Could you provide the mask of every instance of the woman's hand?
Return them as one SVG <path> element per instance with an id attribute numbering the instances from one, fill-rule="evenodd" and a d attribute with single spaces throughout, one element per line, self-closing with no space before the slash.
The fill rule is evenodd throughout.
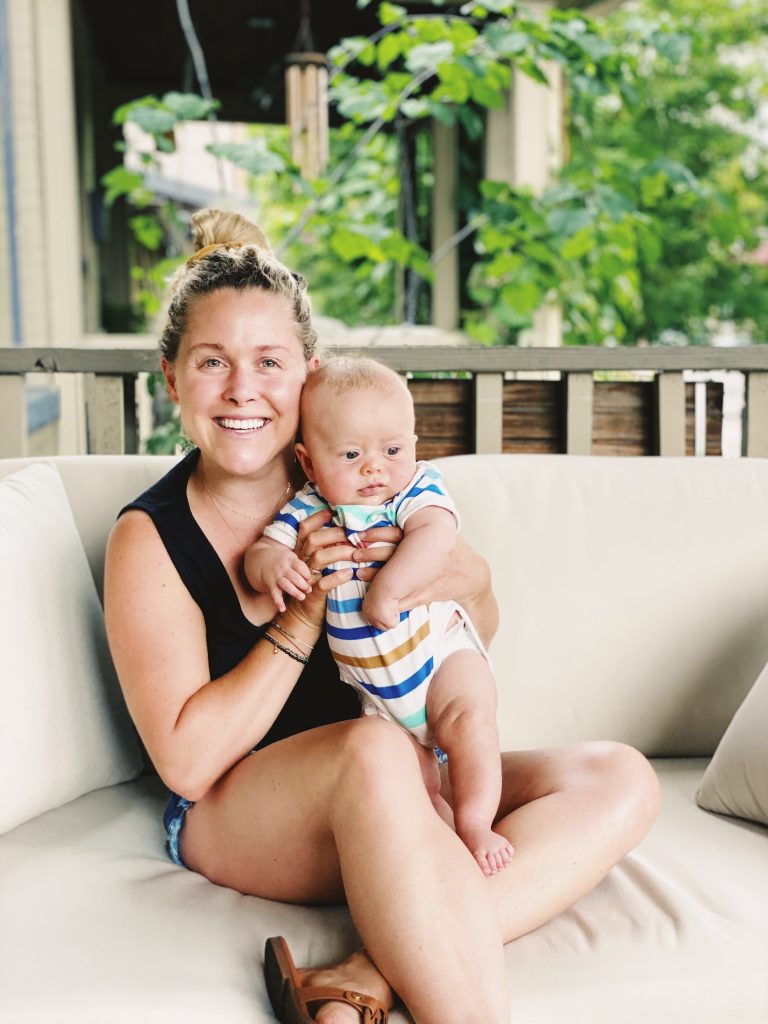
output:
<path id="1" fill-rule="evenodd" d="M 491 573 L 487 561 L 470 547 L 461 535 L 457 534 L 456 543 L 449 562 L 449 568 L 440 573 L 432 580 L 405 596 L 400 603 L 401 611 L 434 601 L 453 600 L 462 605 L 472 620 L 484 644 L 489 646 L 498 626 L 498 607 L 491 589 Z"/>
<path id="2" fill-rule="evenodd" d="M 353 569 L 340 569 L 326 575 L 321 574 L 326 567 L 336 562 L 385 562 L 391 557 L 403 535 L 402 530 L 397 527 L 378 527 L 360 535 L 365 547 L 356 547 L 350 544 L 342 527 L 327 526 L 333 517 L 329 511 L 321 511 L 309 516 L 300 524 L 295 552 L 309 568 L 313 585 L 310 593 L 299 599 L 302 612 L 315 624 L 323 623 L 328 592 L 353 578 Z M 368 583 L 374 578 L 380 567 L 368 566 L 358 570 L 358 578 Z"/>

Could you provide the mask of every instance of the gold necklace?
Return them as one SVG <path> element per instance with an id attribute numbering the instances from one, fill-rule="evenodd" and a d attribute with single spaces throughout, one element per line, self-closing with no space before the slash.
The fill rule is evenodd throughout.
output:
<path id="1" fill-rule="evenodd" d="M 266 515 L 260 516 L 254 516 L 244 512 L 231 508 L 212 492 L 207 483 L 202 467 L 199 467 L 200 475 L 204 488 L 218 509 L 220 513 L 222 508 L 233 514 L 254 522 L 261 523 L 271 519 L 283 503 L 284 499 L 292 489 L 290 479 L 285 488 L 281 493 L 277 501 L 270 511 Z"/>

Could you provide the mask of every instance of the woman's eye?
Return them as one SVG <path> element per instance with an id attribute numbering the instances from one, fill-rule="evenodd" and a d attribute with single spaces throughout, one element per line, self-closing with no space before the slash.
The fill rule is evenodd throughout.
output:
<path id="1" fill-rule="evenodd" d="M 387 455 L 391 457 L 398 455 L 402 449 L 398 446 L 389 446 L 387 449 Z"/>
<path id="2" fill-rule="evenodd" d="M 203 365 L 206 367 L 216 368 L 222 365 L 221 360 L 215 357 L 209 357 L 204 361 Z"/>
<path id="3" fill-rule="evenodd" d="M 267 368 L 277 368 L 279 364 L 272 358 L 266 358 L 262 361 L 262 365 Z"/>

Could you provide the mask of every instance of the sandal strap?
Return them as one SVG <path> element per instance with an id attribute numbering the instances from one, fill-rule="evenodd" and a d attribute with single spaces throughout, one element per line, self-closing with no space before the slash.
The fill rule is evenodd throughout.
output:
<path id="1" fill-rule="evenodd" d="M 361 1024 L 387 1024 L 388 1015 L 386 1009 L 372 997 L 352 990 L 345 990 L 328 987 L 306 987 L 302 986 L 295 989 L 298 1000 L 308 1009 L 308 1004 L 318 1002 L 338 1001 L 352 1006 L 360 1012 L 362 1016 Z"/>

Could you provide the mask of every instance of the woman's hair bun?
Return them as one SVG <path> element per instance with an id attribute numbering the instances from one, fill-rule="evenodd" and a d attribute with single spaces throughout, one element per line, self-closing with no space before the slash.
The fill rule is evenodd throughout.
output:
<path id="1" fill-rule="evenodd" d="M 191 217 L 190 224 L 193 242 L 198 250 L 209 245 L 254 245 L 270 253 L 272 251 L 266 236 L 258 226 L 239 213 L 210 208 L 198 211 Z"/>

